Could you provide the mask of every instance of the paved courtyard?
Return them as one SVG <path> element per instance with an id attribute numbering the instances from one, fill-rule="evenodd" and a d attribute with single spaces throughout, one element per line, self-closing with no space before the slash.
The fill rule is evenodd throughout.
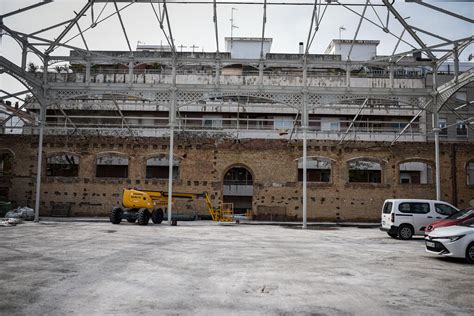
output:
<path id="1" fill-rule="evenodd" d="M 325 315 L 356 314 L 447 314 L 474 315 L 473 285 L 474 281 L 474 266 L 466 264 L 463 260 L 449 260 L 425 254 L 422 238 L 406 242 L 392 239 L 377 229 L 352 227 L 305 230 L 275 226 L 240 225 L 224 226 L 209 222 L 179 222 L 177 227 L 162 225 L 141 226 L 125 223 L 114 225 L 103 222 L 45 222 L 37 224 L 27 223 L 12 227 L 0 227 L 0 314 L 53 315 L 75 314 L 88 315 L 133 314 L 191 314 L 214 315 L 241 314 L 317 314 Z"/>

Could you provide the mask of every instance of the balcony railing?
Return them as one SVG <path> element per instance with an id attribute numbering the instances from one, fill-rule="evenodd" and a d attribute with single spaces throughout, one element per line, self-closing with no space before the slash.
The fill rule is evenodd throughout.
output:
<path id="1" fill-rule="evenodd" d="M 154 69 L 146 70 L 134 70 L 133 74 L 129 75 L 128 70 L 116 70 L 106 69 L 99 72 L 92 71 L 90 75 L 90 82 L 98 84 L 149 84 L 153 85 L 164 84 L 172 84 L 172 76 L 169 69 L 163 70 Z M 351 87 L 386 88 L 390 86 L 391 82 L 388 71 L 372 71 L 370 72 L 360 72 L 351 74 Z M 263 84 L 268 85 L 291 86 L 301 86 L 302 82 L 302 75 L 300 72 L 282 71 L 264 71 L 263 76 Z M 341 87 L 346 86 L 346 77 L 344 72 L 308 72 L 308 86 Z M 215 74 L 213 70 L 177 70 L 177 84 L 214 84 L 216 79 Z M 246 85 L 250 86 L 260 84 L 258 71 L 243 71 L 243 74 L 228 74 L 222 73 L 220 77 L 220 83 L 223 85 Z M 396 73 L 393 83 L 393 88 L 423 88 L 424 84 L 423 80 L 419 80 L 424 76 L 419 72 L 405 72 Z M 48 81 L 56 83 L 86 83 L 86 72 L 77 72 L 73 73 L 48 73 Z"/>
<path id="2" fill-rule="evenodd" d="M 189 117 L 182 117 L 177 119 L 177 129 L 183 131 L 216 131 L 223 130 L 246 131 L 272 131 L 283 134 L 297 131 L 301 125 L 300 119 L 296 121 L 291 120 L 285 121 L 278 120 L 277 125 L 274 118 L 243 118 Z M 126 129 L 169 129 L 168 117 L 163 117 L 127 116 L 125 119 L 119 116 L 110 116 L 68 115 L 69 118 L 77 128 L 92 128 L 99 129 L 103 128 Z M 354 122 L 351 133 L 398 133 L 409 123 L 405 121 L 375 121 L 359 120 Z M 329 122 L 319 119 L 309 119 L 309 130 L 313 132 L 336 134 L 345 132 L 353 120 L 342 120 Z M 72 127 L 70 121 L 65 120 L 64 116 L 58 115 L 48 115 L 46 124 L 50 127 Z M 423 132 L 420 122 L 414 122 L 409 126 L 408 134 L 419 134 Z"/>

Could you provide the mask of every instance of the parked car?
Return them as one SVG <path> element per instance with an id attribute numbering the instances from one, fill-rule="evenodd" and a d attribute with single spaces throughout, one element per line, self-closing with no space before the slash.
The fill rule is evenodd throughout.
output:
<path id="1" fill-rule="evenodd" d="M 438 220 L 430 224 L 425 230 L 425 235 L 427 235 L 436 228 L 445 227 L 456 225 L 460 224 L 472 218 L 474 218 L 474 208 L 468 208 L 470 209 L 465 209 L 446 218 L 447 219 Z"/>
<path id="2" fill-rule="evenodd" d="M 411 239 L 413 235 L 424 235 L 424 229 L 434 221 L 446 218 L 460 211 L 455 207 L 446 202 L 434 200 L 410 199 L 389 199 L 384 202 L 382 210 L 381 226 L 381 230 L 386 232 L 390 237 L 405 240 Z"/>
<path id="3" fill-rule="evenodd" d="M 474 263 L 474 218 L 473 218 L 458 225 L 438 228 L 429 233 L 425 238 L 426 252 L 436 254 L 443 256 L 461 258 L 465 258 L 469 263 Z"/>

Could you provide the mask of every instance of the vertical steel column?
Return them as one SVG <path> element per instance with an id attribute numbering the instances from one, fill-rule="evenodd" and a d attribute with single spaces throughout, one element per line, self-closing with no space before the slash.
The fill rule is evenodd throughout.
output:
<path id="1" fill-rule="evenodd" d="M 168 224 L 172 226 L 172 206 L 173 172 L 174 145 L 174 129 L 176 122 L 176 56 L 173 60 L 172 73 L 172 77 L 171 100 L 171 105 L 169 111 L 169 117 L 170 137 L 169 160 L 169 167 L 168 190 L 168 205 L 167 210 Z"/>
<path id="2" fill-rule="evenodd" d="M 303 197 L 303 219 L 302 228 L 305 229 L 307 228 L 307 136 L 308 122 L 307 99 L 307 72 L 306 53 L 303 62 L 303 104 L 302 119 L 303 141 L 303 193 L 302 191 Z"/>
<path id="3" fill-rule="evenodd" d="M 351 73 L 351 67 L 349 62 L 347 62 L 346 69 L 346 86 L 347 88 L 350 87 Z"/>
<path id="4" fill-rule="evenodd" d="M 393 89 L 394 87 L 394 74 L 395 68 L 393 63 L 390 63 L 389 70 L 390 89 Z"/>
<path id="5" fill-rule="evenodd" d="M 220 67 L 221 69 L 220 57 L 218 57 L 216 58 L 215 71 L 215 84 L 216 88 L 219 88 L 220 86 Z"/>
<path id="6" fill-rule="evenodd" d="M 133 72 L 134 70 L 133 57 L 130 57 L 131 61 L 130 59 L 128 67 L 129 69 L 128 68 L 129 81 L 129 85 L 131 86 L 133 83 Z"/>
<path id="7" fill-rule="evenodd" d="M 40 105 L 39 131 L 38 150 L 37 171 L 36 182 L 35 205 L 35 210 L 34 221 L 39 223 L 39 213 L 41 194 L 41 184 L 42 162 L 43 140 L 44 127 L 46 116 L 47 107 L 46 103 L 41 102 Z"/>
<path id="8" fill-rule="evenodd" d="M 28 44 L 28 39 L 26 35 L 23 38 L 24 41 L 22 47 L 22 53 L 21 68 L 26 71 L 27 66 L 27 62 Z"/>
<path id="9" fill-rule="evenodd" d="M 439 111 L 438 106 L 437 83 L 437 71 L 438 69 L 436 65 L 433 68 L 433 113 L 432 118 L 433 124 L 433 128 L 435 139 L 435 172 L 436 194 L 436 199 L 439 200 L 441 199 L 440 176 L 440 151 L 439 132 L 440 130 L 438 125 Z"/>
<path id="10" fill-rule="evenodd" d="M 91 80 L 91 64 L 90 60 L 87 59 L 86 64 L 85 82 L 86 84 L 90 84 Z"/>

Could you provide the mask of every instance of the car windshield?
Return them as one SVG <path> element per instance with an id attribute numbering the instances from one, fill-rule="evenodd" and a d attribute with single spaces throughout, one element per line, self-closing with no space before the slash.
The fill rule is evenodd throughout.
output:
<path id="1" fill-rule="evenodd" d="M 469 220 L 468 220 L 464 222 L 461 224 L 459 225 L 462 226 L 473 227 L 474 229 L 474 218 Z"/>
<path id="2" fill-rule="evenodd" d="M 448 218 L 448 219 L 452 219 L 454 220 L 459 219 L 463 219 L 467 218 L 473 214 L 474 212 L 474 210 L 472 209 L 464 209 L 466 210 L 462 210 L 454 214 L 449 217 Z"/>

